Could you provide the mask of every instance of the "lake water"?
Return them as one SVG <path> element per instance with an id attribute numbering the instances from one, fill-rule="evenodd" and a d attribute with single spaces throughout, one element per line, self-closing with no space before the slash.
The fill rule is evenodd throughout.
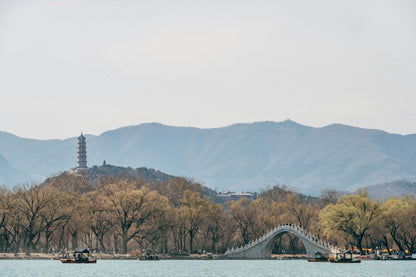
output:
<path id="1" fill-rule="evenodd" d="M 122 260 L 100 260 L 95 264 L 63 264 L 57 260 L 0 260 L 0 276 L 40 276 L 44 277 L 51 276 L 130 276 L 165 276 L 169 277 L 212 276 L 333 276 L 416 276 L 416 261 L 364 261 L 358 264 L 309 263 L 305 260 L 172 260 L 150 261 Z"/>

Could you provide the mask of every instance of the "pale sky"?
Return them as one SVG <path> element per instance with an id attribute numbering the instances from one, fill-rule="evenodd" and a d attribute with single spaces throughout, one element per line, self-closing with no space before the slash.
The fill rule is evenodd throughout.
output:
<path id="1" fill-rule="evenodd" d="M 178 1 L 174 0 L 130 1 L 89 0 L 47 1 L 0 0 L 0 129 L 24 137 L 45 139 L 77 136 L 81 132 L 97 135 L 107 130 L 129 125 L 154 122 L 177 126 L 190 126 L 204 128 L 225 126 L 235 123 L 270 120 L 281 121 L 289 118 L 302 124 L 317 127 L 337 123 L 403 134 L 416 133 L 416 0 L 256 0 L 248 1 L 242 0 Z"/>

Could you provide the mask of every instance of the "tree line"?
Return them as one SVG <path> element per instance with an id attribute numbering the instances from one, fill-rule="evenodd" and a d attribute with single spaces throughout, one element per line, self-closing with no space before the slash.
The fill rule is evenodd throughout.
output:
<path id="1" fill-rule="evenodd" d="M 217 203 L 205 194 L 203 186 L 186 178 L 174 178 L 166 181 L 152 182 L 136 177 L 111 176 L 92 180 L 85 176 L 65 173 L 39 184 L 17 186 L 11 189 L 0 187 L 0 250 L 11 252 L 23 251 L 28 254 L 32 252 L 46 252 L 85 247 L 105 253 L 128 253 L 133 250 L 143 250 L 178 255 L 205 252 L 223 253 L 230 248 L 245 244 L 266 233 L 278 225 L 286 223 L 298 225 L 310 231 L 320 238 L 343 248 L 356 246 L 362 251 L 366 248 L 393 248 L 410 253 L 416 252 L 416 202 L 413 196 L 391 198 L 384 202 L 373 200 L 364 192 L 345 196 L 334 190 L 324 190 L 320 197 L 305 196 L 278 185 L 264 190 L 253 200 L 245 198 L 235 201 Z M 292 234 L 285 234 L 275 239 L 273 247 L 273 253 L 301 253 L 305 251 L 300 240 Z"/>

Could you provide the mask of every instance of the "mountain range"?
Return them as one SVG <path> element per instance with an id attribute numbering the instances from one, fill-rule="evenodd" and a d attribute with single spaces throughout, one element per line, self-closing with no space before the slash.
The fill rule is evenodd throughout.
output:
<path id="1" fill-rule="evenodd" d="M 404 135 L 392 134 L 379 130 L 365 129 L 338 124 L 317 128 L 302 125 L 292 121 L 287 120 L 282 122 L 261 122 L 233 125 L 221 128 L 203 129 L 187 127 L 175 127 L 154 123 L 149 123 L 121 128 L 105 132 L 97 136 L 87 135 L 88 166 L 103 164 L 104 159 L 110 164 L 137 168 L 141 167 L 154 168 L 172 175 L 189 177 L 211 188 L 220 190 L 227 189 L 237 191 L 257 191 L 276 184 L 283 184 L 296 189 L 300 192 L 315 195 L 325 188 L 353 191 L 358 188 L 401 180 L 416 182 L 416 134 Z M 35 181 L 39 182 L 47 178 L 76 166 L 76 137 L 60 140 L 40 140 L 21 138 L 7 132 L 0 132 L 0 181 L 9 186 L 18 183 Z"/>

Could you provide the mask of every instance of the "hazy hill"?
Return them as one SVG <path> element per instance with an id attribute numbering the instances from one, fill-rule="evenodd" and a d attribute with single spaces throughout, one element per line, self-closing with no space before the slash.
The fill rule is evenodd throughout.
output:
<path id="1" fill-rule="evenodd" d="M 15 168 L 0 154 L 0 185 L 5 184 L 13 184 L 25 182 L 28 179 L 23 172 L 21 172 Z"/>
<path id="2" fill-rule="evenodd" d="M 204 129 L 166 126 L 154 123 L 125 127 L 106 132 L 98 136 L 87 136 L 88 166 L 100 164 L 105 160 L 112 164 L 133 168 L 142 167 L 154 168 L 175 176 L 185 176 L 193 178 L 211 188 L 241 191 L 258 191 L 268 185 L 283 184 L 298 188 L 301 192 L 317 194 L 324 187 L 353 191 L 357 188 L 399 180 L 416 181 L 416 135 L 405 136 L 387 133 L 379 130 L 371 130 L 336 124 L 320 128 L 307 127 L 289 120 L 282 122 L 260 122 L 249 124 L 237 124 L 222 128 Z M 19 138 L 6 133 L 0 133 L 0 151 L 8 161 L 31 178 L 47 176 L 74 167 L 76 162 L 76 138 L 43 141 Z"/>
<path id="3" fill-rule="evenodd" d="M 76 145 L 77 141 L 75 137 L 63 140 L 42 140 L 22 138 L 6 132 L 0 132 L 0 153 L 17 169 L 27 176 L 24 179 L 25 182 L 39 182 L 44 181 L 45 178 L 76 166 Z M 87 136 L 87 140 L 95 137 L 93 136 Z"/>
<path id="4" fill-rule="evenodd" d="M 414 182 L 400 181 L 393 181 L 395 182 L 391 182 L 372 186 L 365 188 L 367 191 L 370 197 L 374 199 L 379 199 L 383 201 L 384 201 L 390 197 L 397 196 L 403 196 L 407 195 L 412 194 L 416 197 L 416 183 Z"/>

